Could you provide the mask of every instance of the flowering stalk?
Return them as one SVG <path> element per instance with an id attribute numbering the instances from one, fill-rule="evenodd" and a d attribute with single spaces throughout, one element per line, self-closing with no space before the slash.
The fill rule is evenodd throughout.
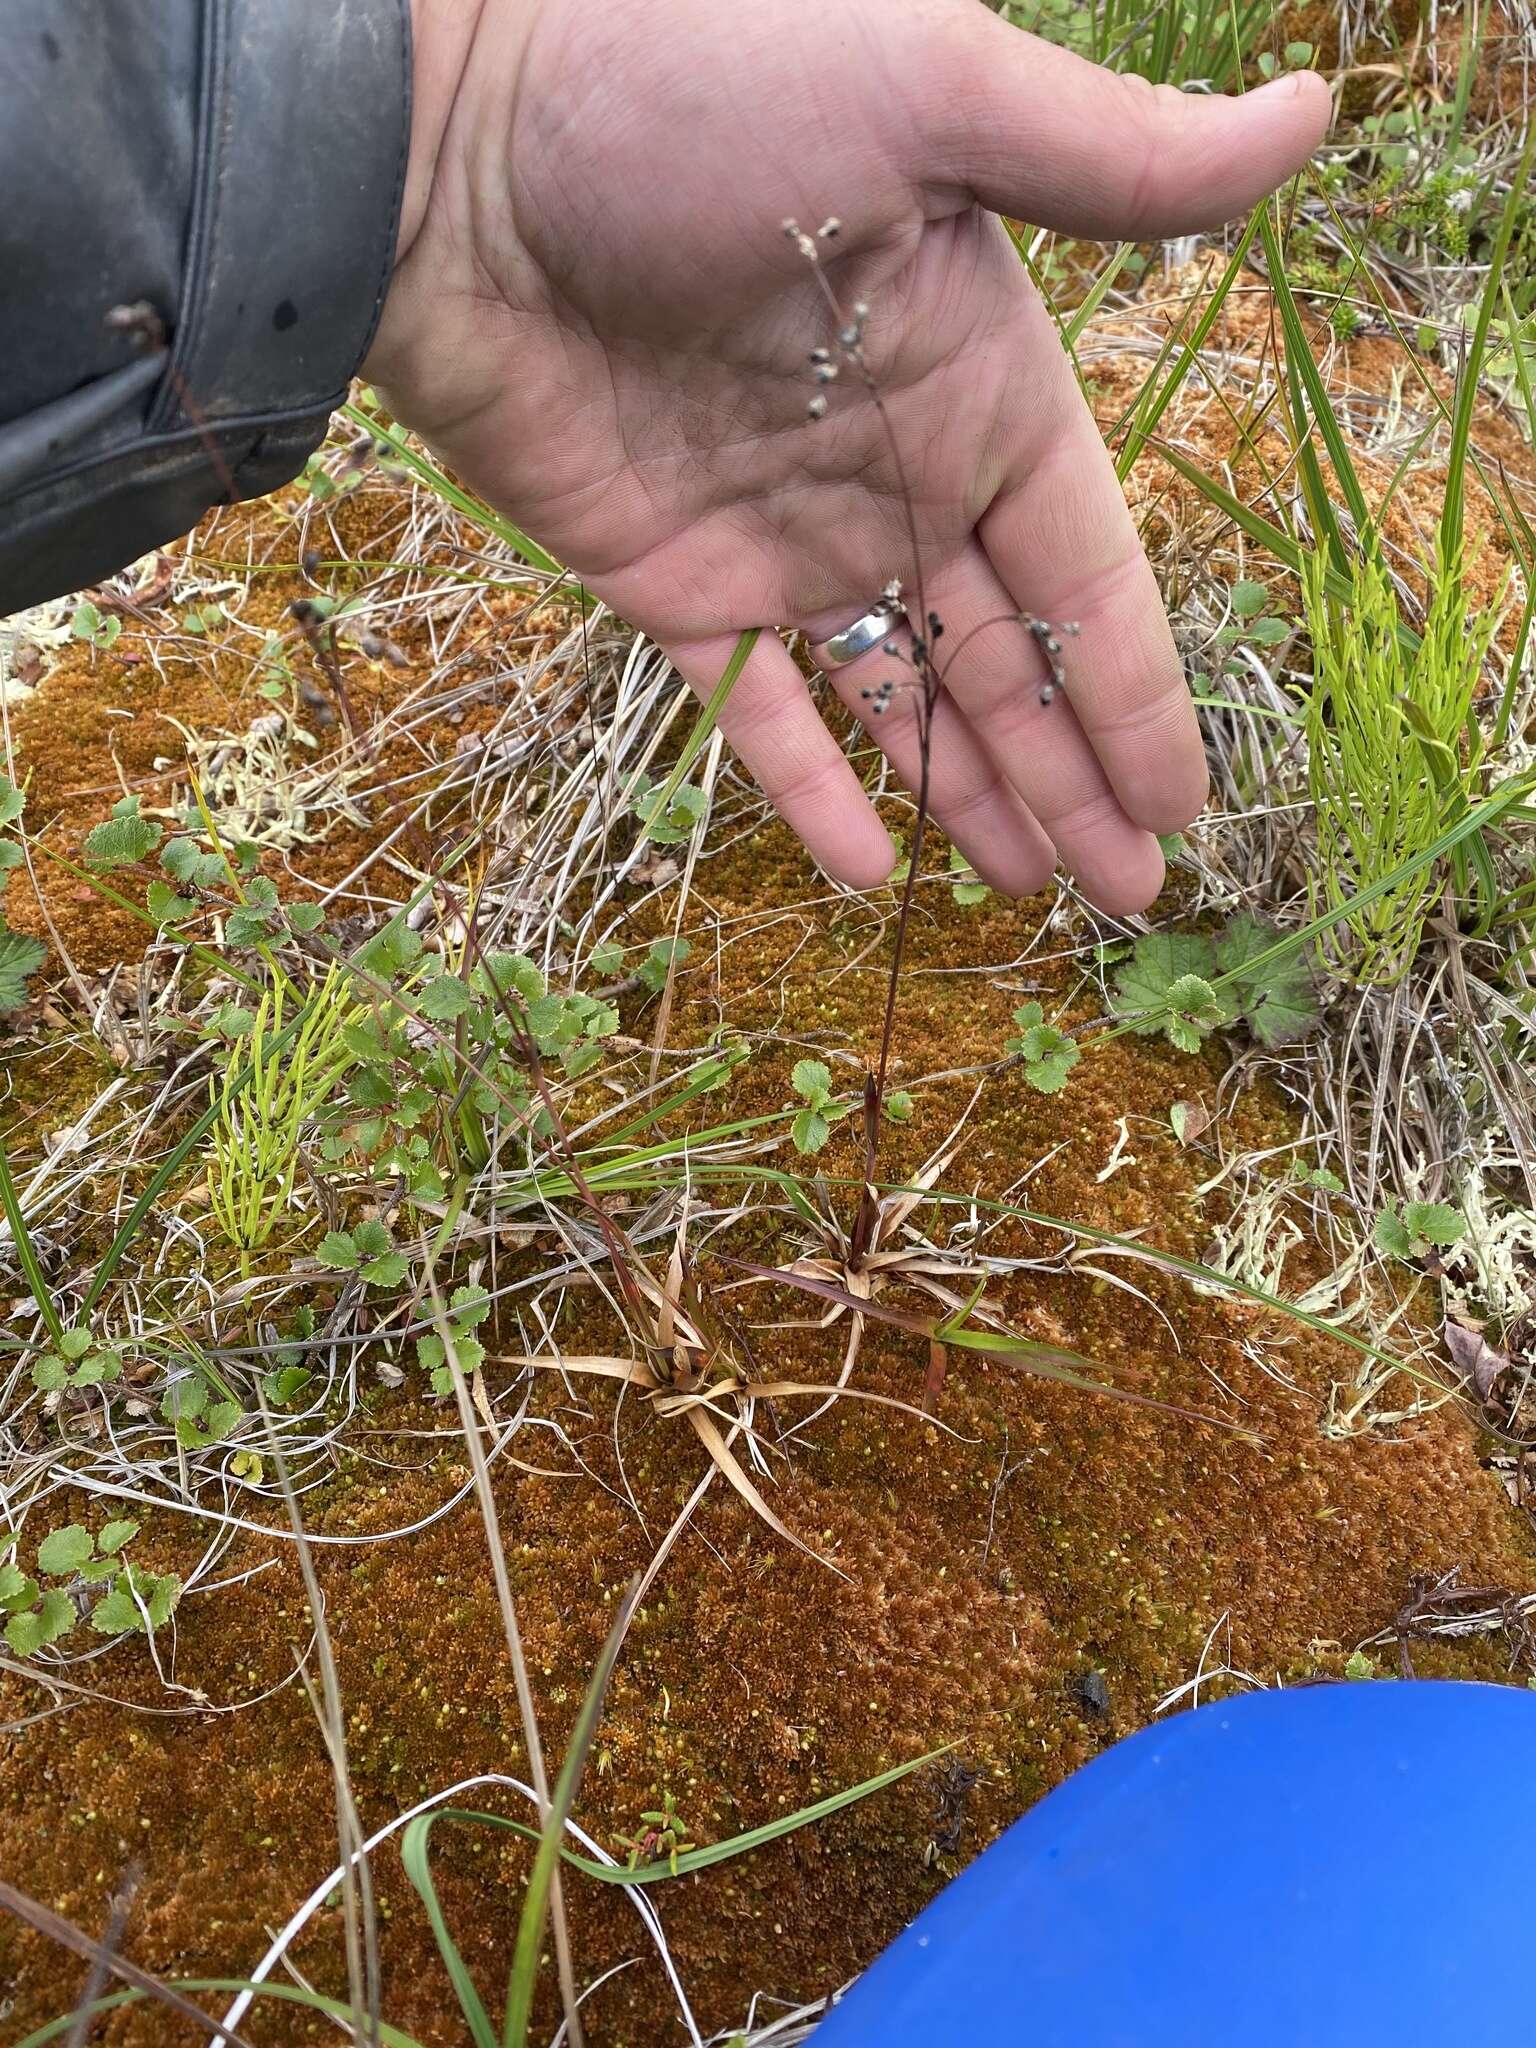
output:
<path id="1" fill-rule="evenodd" d="M 914 500 L 890 417 L 865 351 L 865 332 L 871 308 L 857 300 L 846 317 L 826 270 L 822 251 L 841 236 L 842 222 L 833 215 L 812 235 L 791 218 L 782 222 L 783 232 L 808 266 L 829 312 L 836 344 L 812 347 L 808 358 L 816 390 L 806 405 L 807 417 L 816 422 L 828 416 L 830 388 L 846 368 L 861 382 L 879 417 L 896 479 L 913 564 L 915 603 L 904 607 L 902 581 L 893 577 L 881 593 L 888 602 L 907 611 L 911 645 L 905 652 L 895 637 L 883 643 L 882 654 L 909 667 L 910 679 L 887 678 L 859 693 L 874 718 L 885 714 L 899 689 L 911 697 L 918 740 L 919 768 L 913 840 L 899 905 L 877 1060 L 866 1074 L 864 1096 L 865 1184 L 850 1240 L 849 1266 L 856 1271 L 869 1245 L 878 1216 L 878 1201 L 873 1185 L 909 919 L 929 819 L 933 723 L 949 668 L 981 630 L 1006 622 L 1023 624 L 1041 653 L 1048 672 L 1038 694 L 1046 707 L 1065 684 L 1061 638 L 1078 633 L 1077 624 L 1058 626 L 1020 612 L 1002 614 L 975 627 L 958 642 L 941 668 L 934 651 L 945 630 L 939 614 L 927 606 Z"/>

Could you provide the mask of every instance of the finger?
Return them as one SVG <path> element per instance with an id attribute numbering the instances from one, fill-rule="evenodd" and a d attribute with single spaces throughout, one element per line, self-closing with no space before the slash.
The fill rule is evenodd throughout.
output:
<path id="1" fill-rule="evenodd" d="M 1061 360 L 1063 420 L 1034 464 L 992 502 L 977 531 L 1010 602 L 1026 613 L 1078 631 L 1062 642 L 1068 694 L 1077 721 L 1128 819 L 1153 834 L 1180 831 L 1201 811 L 1210 789 L 1198 721 L 1159 592 L 1104 445 Z M 967 709 L 980 722 L 988 713 L 978 701 Z"/>
<path id="2" fill-rule="evenodd" d="M 1066 695 L 1041 702 L 1047 671 L 1032 635 L 1017 617 L 1014 601 L 977 550 L 933 582 L 924 599 L 944 626 L 937 647 L 945 690 L 1000 773 L 1049 838 L 1086 897 L 1115 916 L 1143 910 L 1155 899 L 1164 878 L 1164 862 L 1155 837 L 1127 816 Z"/>
<path id="3" fill-rule="evenodd" d="M 774 807 L 824 869 L 856 890 L 873 888 L 890 878 L 896 852 L 848 761 L 815 710 L 805 682 L 777 636 L 761 633 L 720 715 L 720 728 Z M 702 699 L 709 699 L 735 651 L 735 638 L 719 636 L 665 649 L 679 672 Z"/>
<path id="4" fill-rule="evenodd" d="M 1238 97 L 1187 93 L 1113 73 L 1020 31 L 981 6 L 968 7 L 964 32 L 950 18 L 920 75 L 922 92 L 916 111 L 922 158 L 914 167 L 921 184 L 950 184 L 995 211 L 1070 234 L 1147 240 L 1215 225 L 1245 211 L 1296 171 L 1321 141 L 1331 115 L 1330 89 L 1315 73 L 1295 73 Z"/>
<path id="5" fill-rule="evenodd" d="M 1026 897 L 1046 887 L 1056 865 L 1055 849 L 951 701 L 941 693 L 935 709 L 929 748 L 929 809 L 936 822 L 985 881 L 1005 896 Z M 909 790 L 918 791 L 922 776 L 922 745 L 917 678 L 910 661 L 910 634 L 902 627 L 891 636 L 901 655 L 892 658 L 879 650 L 826 671 L 839 696 L 862 721 Z M 881 686 L 894 684 L 887 697 Z"/>

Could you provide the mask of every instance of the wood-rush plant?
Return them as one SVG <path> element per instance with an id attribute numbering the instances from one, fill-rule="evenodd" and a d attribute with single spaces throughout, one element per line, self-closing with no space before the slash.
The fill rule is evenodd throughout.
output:
<path id="1" fill-rule="evenodd" d="M 931 1399 L 943 1378 L 948 1347 L 976 1350 L 1087 1391 L 1139 1399 L 1091 1378 L 1091 1360 L 1011 1333 L 983 1299 L 986 1274 L 957 1294 L 942 1279 L 976 1280 L 976 1275 L 917 1238 L 911 1222 L 927 1175 L 936 1180 L 950 1154 L 941 1149 L 919 1175 L 919 1189 L 883 1195 L 876 1184 L 880 1127 L 888 1107 L 887 1082 L 907 935 L 929 814 L 933 722 L 949 670 L 978 634 L 997 624 L 1021 624 L 1033 638 L 1046 666 L 1039 699 L 1047 707 L 1064 686 L 1063 640 L 1078 630 L 1015 611 L 983 622 L 960 640 L 941 663 L 935 651 L 944 634 L 943 621 L 926 605 L 913 501 L 893 429 L 863 346 L 869 307 L 859 301 L 845 317 L 822 264 L 822 248 L 841 232 L 835 216 L 812 236 L 788 219 L 783 231 L 810 267 L 832 321 L 835 343 L 811 349 L 809 362 L 817 388 L 806 409 L 813 420 L 826 417 L 829 388 L 847 368 L 862 385 L 879 416 L 895 470 L 914 566 L 915 601 L 907 610 L 914 622 L 906 649 L 895 636 L 883 644 L 883 654 L 901 668 L 861 694 L 873 719 L 883 716 L 900 691 L 914 706 L 920 764 L 913 835 L 901 889 L 877 1058 L 864 1077 L 863 1104 L 863 1186 L 850 1230 L 800 1198 L 794 1207 L 815 1228 L 820 1250 L 779 1268 L 731 1258 L 728 1262 L 758 1281 L 781 1281 L 832 1304 L 826 1323 L 848 1316 L 849 1333 L 836 1389 L 820 1389 L 824 1404 L 846 1390 L 866 1319 L 880 1321 L 926 1339 L 929 1351 L 925 1398 Z M 803 1138 L 824 1138 L 831 1079 L 817 1061 L 799 1064 L 795 1086 L 807 1105 L 800 1118 Z M 920 1315 L 874 1300 L 877 1290 L 904 1278 L 945 1304 L 942 1316 Z M 1039 1045 L 1039 1064 L 1054 1077 L 1072 1064 L 1052 1035 Z M 1031 1014 L 1019 1020 L 1026 1033 L 1036 1033 L 1041 1022 Z M 884 594 L 900 604 L 903 586 L 893 579 Z"/>
<path id="2" fill-rule="evenodd" d="M 828 311 L 834 339 L 809 351 L 810 368 L 818 389 L 806 405 L 809 418 L 822 419 L 829 410 L 828 389 L 846 368 L 862 386 L 879 417 L 896 477 L 914 571 L 914 602 L 906 606 L 912 625 L 907 648 L 894 636 L 881 651 L 902 669 L 860 692 L 872 718 L 882 717 L 899 691 L 909 698 L 914 711 L 920 763 L 912 842 L 899 903 L 877 1059 L 865 1080 L 863 1111 L 865 1188 L 848 1242 L 849 1271 L 859 1270 L 876 1231 L 879 1199 L 873 1186 L 909 920 L 929 818 L 933 722 L 949 669 L 978 635 L 999 624 L 1022 624 L 1045 659 L 1046 675 L 1040 689 L 1040 703 L 1048 706 L 1065 683 L 1061 640 L 1078 632 L 1077 624 L 1059 625 L 1016 611 L 982 622 L 960 640 L 941 664 L 935 650 L 946 629 L 938 613 L 927 606 L 913 499 L 896 436 L 865 350 L 864 337 L 871 308 L 861 300 L 845 315 L 822 262 L 822 251 L 841 233 L 841 222 L 833 215 L 812 235 L 788 218 L 782 230 L 809 267 Z M 905 604 L 902 582 L 893 578 L 883 593 L 892 603 Z"/>

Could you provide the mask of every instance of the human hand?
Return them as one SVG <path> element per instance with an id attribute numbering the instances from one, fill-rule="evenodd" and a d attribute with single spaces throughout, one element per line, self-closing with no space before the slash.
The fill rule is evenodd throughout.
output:
<path id="1" fill-rule="evenodd" d="M 1216 224 L 1244 210 L 1296 168 L 1321 138 L 1330 104 L 1321 79 L 1293 75 L 1236 100 L 1180 94 L 1099 70 L 1007 25 L 974 0 L 651 1 L 618 10 L 575 0 L 416 0 L 416 113 L 396 272 L 367 372 L 449 464 L 662 647 L 701 695 L 715 687 L 744 627 L 800 627 L 815 645 L 867 610 L 892 576 L 915 588 L 908 500 L 926 604 L 943 619 L 949 649 L 986 622 L 948 667 L 931 734 L 931 812 L 984 878 L 1013 896 L 1040 889 L 1060 858 L 1092 901 L 1116 914 L 1145 908 L 1164 878 L 1156 834 L 1180 829 L 1200 810 L 1208 787 L 1195 715 L 1150 568 L 1068 359 L 995 212 L 1079 236 L 1152 238 Z M 883 882 L 894 863 L 891 843 L 780 640 L 761 635 L 721 719 L 726 736 L 814 857 L 855 888 Z M 808 351 L 835 339 L 815 275 L 779 229 L 786 215 L 813 227 L 833 214 L 844 224 L 822 267 L 842 306 L 869 304 L 864 346 L 891 428 L 854 378 L 828 386 L 826 417 L 811 420 Z M 1040 654 L 1017 614 L 1078 623 L 1064 696 L 1042 706 Z M 919 775 L 916 693 L 898 691 L 871 731 L 909 787 Z M 894 664 L 877 650 L 831 674 L 856 712 Z"/>

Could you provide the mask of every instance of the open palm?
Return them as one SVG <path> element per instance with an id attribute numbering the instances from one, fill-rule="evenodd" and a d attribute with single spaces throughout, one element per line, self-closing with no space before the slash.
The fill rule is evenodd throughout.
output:
<path id="1" fill-rule="evenodd" d="M 1005 25 L 973 0 L 763 0 L 744 10 L 696 0 L 597 10 L 579 0 L 418 0 L 418 115 L 399 264 L 368 371 L 451 465 L 667 651 L 688 680 L 707 695 L 747 626 L 794 627 L 821 641 L 867 609 L 893 576 L 941 616 L 950 648 L 986 623 L 949 665 L 934 728 L 932 802 L 937 820 L 996 888 L 1028 894 L 1063 861 L 1092 900 L 1118 913 L 1146 906 L 1163 878 L 1155 834 L 1187 824 L 1206 795 L 1202 749 L 1166 619 L 1113 472 L 1054 330 L 993 210 L 1078 235 L 1154 237 L 1216 223 L 1254 202 L 1308 154 L 1328 117 L 1322 82 L 1301 76 L 1235 101 L 1163 93 L 1095 69 Z M 764 633 L 728 705 L 723 729 L 778 809 L 827 870 L 861 888 L 890 873 L 891 845 L 782 643 Z M 814 421 L 809 351 L 836 336 L 812 268 L 779 230 L 787 215 L 813 227 L 834 214 L 843 223 L 821 266 L 842 308 L 868 303 L 865 351 L 887 415 L 846 369 Z M 1039 654 L 1016 613 L 1076 622 L 1066 700 L 1041 706 Z M 909 785 L 918 773 L 914 700 L 899 691 L 872 731 Z M 896 665 L 877 651 L 833 674 L 853 708 Z"/>

